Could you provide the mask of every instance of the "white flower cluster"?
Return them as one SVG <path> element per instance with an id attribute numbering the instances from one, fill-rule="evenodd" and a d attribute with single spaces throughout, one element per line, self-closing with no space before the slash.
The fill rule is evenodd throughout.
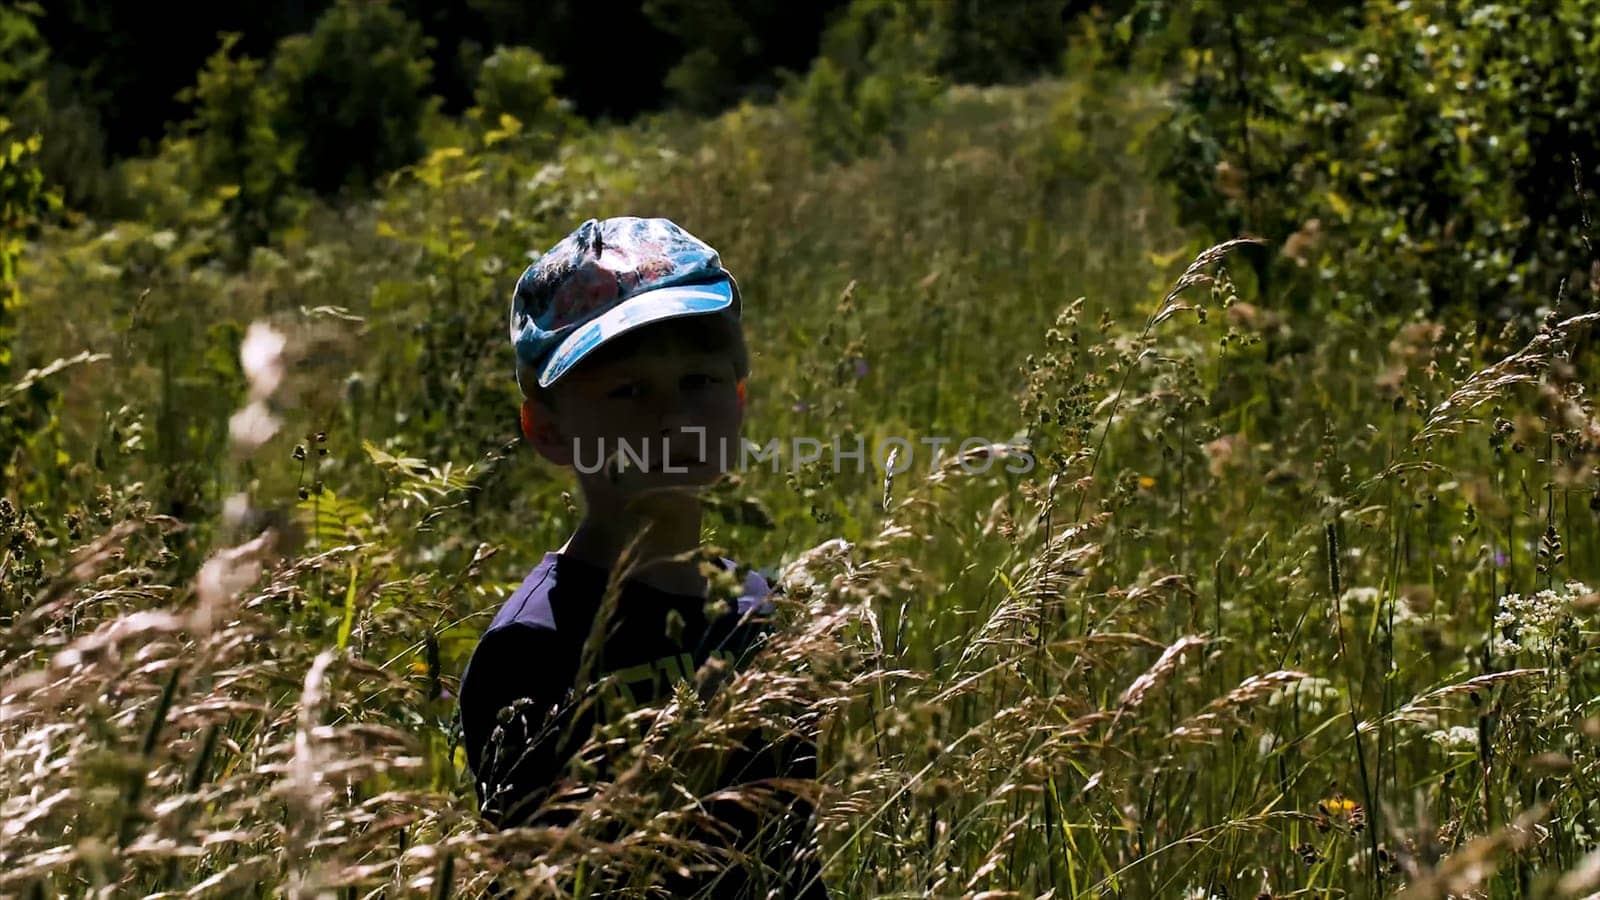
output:
<path id="1" fill-rule="evenodd" d="M 1269 706 L 1288 706 L 1298 703 L 1300 710 L 1309 715 L 1319 715 L 1324 711 L 1326 702 L 1337 700 L 1340 696 L 1340 691 L 1329 679 L 1317 677 L 1307 677 L 1278 688 L 1267 700 Z"/>
<path id="2" fill-rule="evenodd" d="M 1378 602 L 1381 597 L 1381 593 L 1377 588 L 1369 587 L 1353 587 L 1346 590 L 1341 596 L 1341 602 L 1348 606 L 1370 606 Z"/>
<path id="3" fill-rule="evenodd" d="M 1429 732 L 1427 738 L 1449 751 L 1463 751 L 1470 752 L 1476 750 L 1478 743 L 1478 730 L 1470 726 L 1453 726 L 1448 728 Z"/>
<path id="4" fill-rule="evenodd" d="M 1509 594 L 1499 600 L 1494 621 L 1497 634 L 1494 640 L 1494 651 L 1501 655 L 1512 655 L 1522 652 L 1538 655 L 1553 654 L 1558 648 L 1567 625 L 1573 620 L 1573 602 L 1589 594 L 1591 589 L 1576 581 L 1566 583 L 1563 593 L 1547 589 L 1528 596 Z"/>
<path id="5" fill-rule="evenodd" d="M 1365 619 L 1371 615 L 1371 610 L 1383 600 L 1383 593 L 1379 589 L 1371 587 L 1353 587 L 1346 590 L 1341 596 L 1342 609 L 1346 615 Z M 1424 619 L 1404 597 L 1396 597 L 1392 604 L 1392 621 L 1395 629 L 1424 622 Z"/>

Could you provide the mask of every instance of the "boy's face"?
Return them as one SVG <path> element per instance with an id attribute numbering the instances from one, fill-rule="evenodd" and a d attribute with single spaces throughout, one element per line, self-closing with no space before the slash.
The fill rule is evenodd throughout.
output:
<path id="1" fill-rule="evenodd" d="M 536 446 L 543 455 L 557 464 L 580 467 L 579 478 L 588 484 L 597 479 L 624 495 L 655 487 L 706 485 L 737 463 L 740 453 L 739 434 L 742 421 L 734 363 L 728 355 L 669 345 L 647 349 L 619 359 L 582 366 L 554 385 L 552 410 L 541 409 Z M 621 476 L 617 475 L 616 454 L 624 443 L 629 449 Z M 604 453 L 605 468 L 590 474 L 599 464 Z"/>

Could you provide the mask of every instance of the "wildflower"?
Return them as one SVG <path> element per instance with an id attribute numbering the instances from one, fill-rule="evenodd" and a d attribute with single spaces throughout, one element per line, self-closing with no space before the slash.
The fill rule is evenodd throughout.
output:
<path id="1" fill-rule="evenodd" d="M 1478 730 L 1470 726 L 1453 726 L 1448 728 L 1433 731 L 1428 733 L 1427 738 L 1447 751 L 1466 752 L 1472 752 L 1476 750 L 1478 742 Z"/>
<path id="2" fill-rule="evenodd" d="M 1369 606 L 1377 603 L 1381 595 L 1378 589 L 1370 587 L 1352 587 L 1344 592 L 1341 596 L 1341 603 L 1350 606 Z"/>
<path id="3" fill-rule="evenodd" d="M 1316 677 L 1307 677 L 1281 687 L 1270 696 L 1267 702 L 1269 706 L 1276 706 L 1294 704 L 1310 715 L 1319 715 L 1325 710 L 1325 702 L 1337 699 L 1341 694 L 1329 679 Z"/>
<path id="4" fill-rule="evenodd" d="M 276 434 L 282 423 L 263 400 L 256 400 L 234 414 L 229 421 L 229 433 L 231 442 L 238 451 L 245 453 L 255 450 Z"/>
<path id="5" fill-rule="evenodd" d="M 1568 582 L 1562 594 L 1548 588 L 1529 596 L 1510 593 L 1499 600 L 1494 623 L 1499 632 L 1494 639 L 1494 651 L 1505 656 L 1525 652 L 1535 654 L 1552 654 L 1566 641 L 1564 634 L 1574 615 L 1574 602 L 1590 593 L 1588 586 L 1578 582 Z"/>
<path id="6" fill-rule="evenodd" d="M 284 351 L 287 343 L 284 335 L 270 325 L 257 321 L 250 325 L 240 349 L 241 367 L 249 384 L 252 399 L 260 400 L 272 395 L 280 384 L 284 375 Z"/>
<path id="7" fill-rule="evenodd" d="M 1330 821 L 1340 823 L 1354 832 L 1362 831 L 1366 823 L 1366 813 L 1361 804 L 1340 795 L 1318 801 L 1318 811 Z"/>
<path id="8" fill-rule="evenodd" d="M 1371 587 L 1352 587 L 1344 592 L 1340 599 L 1342 611 L 1347 615 L 1357 617 L 1364 621 L 1370 616 L 1372 609 L 1381 603 L 1383 594 L 1379 589 Z M 1425 624 L 1426 618 L 1417 612 L 1410 597 L 1397 597 L 1379 615 L 1386 624 L 1391 623 L 1397 631 L 1405 627 Z"/>
<path id="9" fill-rule="evenodd" d="M 1319 807 L 1326 815 L 1344 817 L 1359 808 L 1359 804 L 1347 798 L 1340 796 L 1325 799 L 1319 802 Z"/>
<path id="10" fill-rule="evenodd" d="M 1216 182 L 1218 191 L 1230 200 L 1238 201 L 1244 196 L 1246 176 L 1244 171 L 1224 160 L 1218 162 L 1215 167 Z"/>
<path id="11" fill-rule="evenodd" d="M 1236 435 L 1226 435 L 1203 445 L 1208 459 L 1208 467 L 1213 476 L 1221 477 L 1245 448 L 1244 440 Z"/>
<path id="12" fill-rule="evenodd" d="M 1295 232 L 1286 239 L 1281 250 L 1282 254 L 1293 261 L 1300 267 L 1306 267 L 1310 261 L 1311 252 L 1319 242 L 1321 227 L 1320 219 L 1313 218 L 1308 220 Z"/>

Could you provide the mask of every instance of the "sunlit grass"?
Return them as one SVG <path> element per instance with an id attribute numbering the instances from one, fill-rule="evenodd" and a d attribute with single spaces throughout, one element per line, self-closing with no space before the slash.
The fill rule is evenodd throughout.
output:
<path id="1" fill-rule="evenodd" d="M 31 476 L 6 495 L 0 681 L 0 893 L 214 894 L 480 892 L 509 859 L 541 890 L 585 893 L 649 878 L 695 804 L 665 785 L 692 778 L 691 753 L 755 723 L 822 729 L 819 832 L 835 896 L 1382 896 L 1581 896 L 1595 889 L 1595 612 L 1600 563 L 1586 318 L 1521 332 L 1453 315 L 1434 321 L 1258 295 L 1243 266 L 1174 228 L 1165 192 L 1143 175 L 1137 138 L 1160 113 L 1152 93 L 1124 84 L 1092 105 L 1070 84 L 957 94 L 899 150 L 820 168 L 784 113 L 747 107 L 708 124 L 675 121 L 595 136 L 551 161 L 518 157 L 515 145 L 437 154 L 370 204 L 315 214 L 240 274 L 210 262 L 206 227 L 149 221 L 47 236 L 30 256 L 21 334 L 48 358 L 103 352 L 40 378 L 61 393 L 52 421 L 14 451 Z M 747 297 L 753 439 L 979 437 L 1031 447 L 1032 471 L 969 473 L 949 453 L 936 473 L 923 455 L 886 490 L 882 471 L 749 472 L 732 493 L 764 507 L 771 529 L 711 519 L 707 540 L 782 576 L 791 634 L 704 708 L 678 697 L 569 832 L 479 833 L 453 721 L 455 676 L 506 589 L 576 521 L 568 482 L 517 447 L 504 306 L 526 256 L 589 215 L 668 215 L 718 247 Z M 257 320 L 284 334 L 281 380 L 266 388 L 238 349 Z M 282 423 L 246 452 L 228 420 L 254 399 Z"/>

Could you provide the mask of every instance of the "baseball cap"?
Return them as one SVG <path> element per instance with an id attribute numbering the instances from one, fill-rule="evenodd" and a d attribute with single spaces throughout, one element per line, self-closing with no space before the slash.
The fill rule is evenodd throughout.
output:
<path id="1" fill-rule="evenodd" d="M 531 375 L 540 388 L 547 388 L 607 341 L 647 324 L 677 317 L 720 313 L 739 318 L 741 302 L 737 285 L 714 249 L 669 219 L 630 217 L 587 220 L 531 264 L 518 280 L 511 303 L 510 335 L 516 353 L 518 382 Z"/>

